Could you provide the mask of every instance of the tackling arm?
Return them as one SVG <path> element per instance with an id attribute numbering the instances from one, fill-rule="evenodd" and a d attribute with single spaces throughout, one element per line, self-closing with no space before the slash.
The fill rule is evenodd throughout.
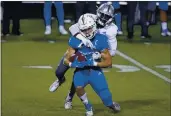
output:
<path id="1" fill-rule="evenodd" d="M 114 25 L 110 25 L 112 26 L 107 30 L 106 35 L 108 37 L 109 51 L 112 57 L 113 56 L 114 56 L 116 52 L 117 46 L 117 41 L 116 37 L 118 28 L 117 27 L 117 26 L 113 24 Z"/>
<path id="2" fill-rule="evenodd" d="M 75 53 L 75 49 L 72 48 L 72 47 L 69 47 L 67 50 L 66 54 L 64 58 L 64 64 L 68 66 L 72 65 L 71 64 L 71 61 L 70 63 L 69 58 Z"/>
<path id="3" fill-rule="evenodd" d="M 69 28 L 70 33 L 78 39 L 82 40 L 81 41 L 87 38 L 84 37 L 84 36 L 79 33 L 80 32 L 78 27 L 78 23 L 77 23 L 75 24 L 74 24 L 70 27 Z"/>
<path id="4" fill-rule="evenodd" d="M 76 36 L 79 32 L 78 23 L 74 23 L 76 24 L 71 25 L 69 28 L 70 33 L 74 36 Z"/>

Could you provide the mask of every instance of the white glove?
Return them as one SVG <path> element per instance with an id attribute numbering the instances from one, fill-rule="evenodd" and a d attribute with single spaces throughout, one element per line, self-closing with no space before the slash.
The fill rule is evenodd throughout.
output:
<path id="1" fill-rule="evenodd" d="M 94 47 L 91 41 L 90 40 L 85 38 L 86 39 L 82 39 L 83 44 L 86 46 L 91 48 L 92 50 Z"/>
<path id="2" fill-rule="evenodd" d="M 92 50 L 94 47 L 92 43 L 89 39 L 87 39 L 83 36 L 81 34 L 77 34 L 76 38 L 80 39 L 84 45 L 91 48 Z"/>
<path id="3" fill-rule="evenodd" d="M 93 60 L 97 60 L 101 59 L 101 54 L 99 52 L 95 52 L 94 54 L 93 52 L 92 58 L 93 56 Z"/>

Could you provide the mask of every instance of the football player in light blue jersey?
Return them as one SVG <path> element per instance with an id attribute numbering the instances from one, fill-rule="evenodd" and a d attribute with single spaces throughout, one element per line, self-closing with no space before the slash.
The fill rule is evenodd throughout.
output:
<path id="1" fill-rule="evenodd" d="M 76 69 L 74 73 L 73 79 L 74 85 L 76 89 L 77 96 L 80 98 L 84 105 L 86 110 L 86 116 L 93 116 L 93 112 L 91 103 L 90 102 L 87 97 L 86 93 L 84 89 L 89 83 L 93 89 L 98 95 L 101 99 L 105 106 L 106 106 L 113 110 L 115 113 L 120 111 L 120 107 L 118 103 L 112 101 L 112 96 L 110 92 L 104 75 L 101 69 L 103 67 L 108 67 L 112 65 L 112 56 L 110 55 L 108 42 L 107 40 L 108 38 L 104 35 L 97 33 L 96 32 L 96 23 L 94 19 L 93 18 L 86 15 L 82 15 L 79 20 L 78 23 L 80 31 L 80 33 L 86 37 L 88 39 L 90 39 L 94 47 L 94 49 L 92 49 L 84 45 L 81 40 L 78 39 L 74 37 L 71 37 L 69 41 L 69 47 L 67 51 L 66 55 L 64 58 L 64 64 L 68 66 Z M 70 58 L 76 51 L 79 52 L 84 55 L 86 60 L 84 61 L 79 61 L 76 59 L 72 62 L 70 62 Z M 99 57 L 94 57 L 97 52 L 100 54 Z M 101 59 L 101 62 L 96 60 Z"/>
<path id="2" fill-rule="evenodd" d="M 89 13 L 83 14 L 89 16 L 89 17 L 93 17 L 94 20 L 96 20 L 96 22 L 98 30 L 99 33 L 104 34 L 108 37 L 108 43 L 110 47 L 109 49 L 111 56 L 114 56 L 116 52 L 117 44 L 116 36 L 117 32 L 117 27 L 113 22 L 112 24 L 113 19 L 114 9 L 111 4 L 105 3 L 104 2 L 97 10 L 97 15 L 91 14 Z M 49 89 L 49 91 L 54 92 L 58 89 L 58 87 L 64 83 L 65 81 L 65 76 L 64 76 L 67 71 L 70 67 L 64 65 L 63 62 L 64 56 L 60 61 L 60 62 L 55 72 L 57 78 L 51 85 Z M 90 40 L 85 37 L 81 34 L 79 33 L 80 31 L 78 27 L 77 23 L 73 25 L 69 28 L 69 29 L 72 35 L 74 36 L 78 39 L 82 41 L 84 45 L 93 49 L 93 46 Z M 74 95 L 75 91 L 75 86 L 74 88 L 73 82 L 70 89 L 70 91 L 67 97 L 72 101 L 72 99 Z M 68 101 L 68 99 L 65 100 Z"/>

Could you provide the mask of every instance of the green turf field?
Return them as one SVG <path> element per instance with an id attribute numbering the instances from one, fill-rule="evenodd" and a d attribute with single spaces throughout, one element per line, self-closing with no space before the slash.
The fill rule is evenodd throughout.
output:
<path id="1" fill-rule="evenodd" d="M 2 39 L 8 41 L 1 44 L 1 60 L 2 66 L 1 73 L 1 98 L 1 110 L 2 116 L 84 116 L 85 111 L 83 105 L 76 95 L 73 101 L 73 110 L 64 110 L 64 101 L 71 83 L 73 73 L 74 69 L 70 69 L 66 74 L 67 80 L 56 92 L 52 93 L 48 91 L 50 84 L 56 79 L 54 71 L 57 65 L 67 48 L 67 41 L 69 36 L 61 36 L 57 30 L 55 21 L 53 21 L 53 26 L 52 35 L 48 36 L 44 36 L 44 29 L 43 20 L 21 20 L 21 27 L 23 33 L 24 31 L 24 36 L 20 37 L 10 36 Z M 95 93 L 90 86 L 86 87 L 87 94 L 89 99 L 93 105 L 95 116 L 171 116 L 170 95 L 170 84 L 152 73 L 145 70 L 133 63 L 125 59 L 117 54 L 113 59 L 114 66 L 121 65 L 131 66 L 140 70 L 133 72 L 119 72 L 121 69 L 114 67 L 105 72 L 106 78 L 108 82 L 111 93 L 112 92 L 114 100 L 120 103 L 122 110 L 119 114 L 114 114 L 104 106 L 99 98 Z M 152 36 L 152 40 L 140 40 L 140 26 L 135 26 L 135 34 L 134 41 L 131 43 L 125 40 L 126 31 L 124 31 L 125 35 L 118 37 L 118 50 L 161 75 L 171 80 L 170 73 L 161 68 L 157 68 L 154 66 L 165 65 L 171 65 L 170 59 L 171 51 L 171 37 L 166 37 L 164 38 L 160 36 L 160 25 L 159 24 L 150 27 L 149 31 Z M 22 66 L 49 66 L 53 69 L 47 69 L 25 68 Z M 56 43 L 49 43 L 48 40 L 54 40 Z M 126 30 L 125 25 L 125 21 L 123 24 L 124 30 Z M 170 21 L 169 25 L 171 25 Z"/>

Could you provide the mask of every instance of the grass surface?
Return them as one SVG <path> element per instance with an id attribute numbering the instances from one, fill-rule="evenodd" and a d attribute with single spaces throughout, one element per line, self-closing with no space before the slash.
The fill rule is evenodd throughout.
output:
<path id="1" fill-rule="evenodd" d="M 56 21 L 52 21 L 52 34 L 49 36 L 44 36 L 44 29 L 43 20 L 21 20 L 21 28 L 24 33 L 23 37 L 10 36 L 2 39 L 8 41 L 1 44 L 2 71 L 1 69 L 2 104 L 1 108 L 2 116 L 83 116 L 85 112 L 84 107 L 76 95 L 73 101 L 73 110 L 64 110 L 64 101 L 71 83 L 73 73 L 73 69 L 68 70 L 66 74 L 67 80 L 56 92 L 52 93 L 48 91 L 50 85 L 56 78 L 54 73 L 57 65 L 67 48 L 67 43 L 69 36 L 61 36 L 58 31 Z M 114 100 L 120 103 L 122 110 L 119 114 L 114 114 L 104 106 L 99 98 L 95 93 L 90 86 L 86 87 L 87 94 L 89 99 L 93 105 L 95 116 L 114 116 L 112 115 L 121 116 L 170 116 L 170 85 L 163 80 L 139 67 L 141 71 L 131 72 L 117 72 L 121 69 L 115 68 L 109 69 L 109 72 L 105 73 L 109 86 L 111 92 L 112 92 Z M 118 50 L 124 53 L 150 68 L 169 78 L 170 78 L 170 73 L 154 66 L 159 65 L 171 65 L 170 60 L 170 42 L 171 38 L 168 37 L 164 38 L 160 36 L 160 25 L 150 26 L 149 32 L 154 37 L 150 40 L 140 40 L 140 26 L 135 26 L 135 32 L 134 41 L 131 43 L 125 40 L 125 36 L 118 36 Z M 117 55 L 113 59 L 113 64 L 137 66 Z M 23 66 L 29 66 L 31 65 L 52 66 L 54 69 L 35 69 L 23 68 Z M 52 44 L 47 41 L 53 40 L 57 42 Z M 125 21 L 123 24 L 123 29 L 126 30 L 125 27 Z"/>

